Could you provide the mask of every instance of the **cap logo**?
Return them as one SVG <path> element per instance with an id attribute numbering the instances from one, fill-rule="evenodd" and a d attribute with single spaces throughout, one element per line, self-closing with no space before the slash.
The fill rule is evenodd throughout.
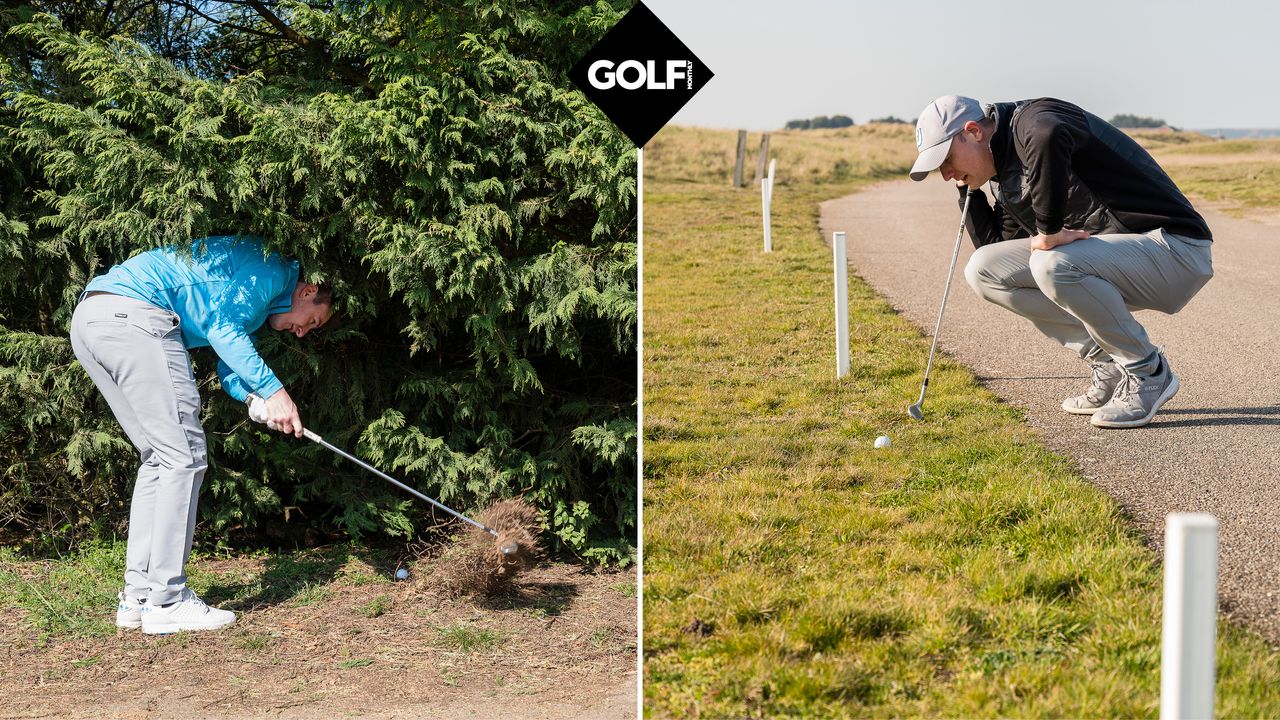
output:
<path id="1" fill-rule="evenodd" d="M 918 150 L 922 149 L 923 143 L 922 129 L 918 127 L 916 129 L 916 142 Z"/>

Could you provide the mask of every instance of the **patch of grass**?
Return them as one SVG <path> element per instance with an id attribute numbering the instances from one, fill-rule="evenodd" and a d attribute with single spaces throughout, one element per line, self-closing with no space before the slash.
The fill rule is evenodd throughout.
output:
<path id="1" fill-rule="evenodd" d="M 839 381 L 833 378 L 830 253 L 816 226 L 819 202 L 855 191 L 875 178 L 876 159 L 888 153 L 915 155 L 909 136 L 804 135 L 773 134 L 772 146 L 789 181 L 774 190 L 774 254 L 760 253 L 759 190 L 729 188 L 727 163 L 707 159 L 734 152 L 734 132 L 667 128 L 646 150 L 645 307 L 645 691 L 647 711 L 656 717 L 1153 716 L 1158 715 L 1161 581 L 1157 558 L 1134 532 L 1114 502 L 1043 445 L 1016 411 L 979 386 L 969 371 L 943 357 L 934 364 L 927 422 L 910 421 L 902 410 L 918 392 L 929 340 L 863 283 L 850 277 L 851 373 Z M 1278 656 L 1256 637 L 1226 622 L 1220 625 L 1219 716 L 1280 716 Z M 843 159 L 851 169 L 847 181 L 836 181 L 831 166 Z M 895 438 L 890 451 L 871 448 L 879 433 Z"/>
<path id="2" fill-rule="evenodd" d="M 339 569 L 339 576 L 344 583 L 354 586 L 363 586 L 373 584 L 390 584 L 391 580 L 385 574 L 378 571 L 374 566 L 364 559 L 356 557 L 352 557 L 347 560 L 346 564 Z"/>
<path id="3" fill-rule="evenodd" d="M 612 643 L 614 635 L 612 628 L 599 628 L 592 632 L 588 639 L 591 645 L 598 649 L 602 649 Z"/>
<path id="4" fill-rule="evenodd" d="M 333 592 L 327 585 L 323 585 L 318 584 L 306 584 L 294 594 L 291 600 L 291 604 L 297 607 L 301 607 L 319 604 L 331 599 Z"/>
<path id="5" fill-rule="evenodd" d="M 1145 148 L 1149 150 L 1159 150 L 1199 145 L 1209 142 L 1214 142 L 1213 138 L 1205 134 L 1193 131 L 1173 131 L 1158 129 L 1131 128 L 1123 130 Z"/>
<path id="6" fill-rule="evenodd" d="M 865 124 L 833 130 L 771 131 L 770 157 L 776 158 L 775 188 L 780 189 L 793 185 L 845 183 L 862 178 L 879 178 L 906 174 L 915 158 L 914 126 L 891 124 Z M 736 134 L 712 129 L 673 127 L 657 135 L 646 147 L 646 182 L 668 182 L 678 186 L 688 183 L 728 186 L 731 180 L 736 150 Z M 744 177 L 749 182 L 754 178 L 761 134 L 749 133 Z M 651 196 L 646 185 L 646 205 Z"/>
<path id="7" fill-rule="evenodd" d="M 453 625 L 445 626 L 438 628 L 438 632 L 447 646 L 467 653 L 492 649 L 498 646 L 505 638 L 500 632 L 486 628 L 480 628 L 464 623 L 458 623 Z"/>
<path id="8" fill-rule="evenodd" d="M 241 649 L 253 651 L 259 651 L 265 649 L 270 643 L 272 638 L 269 634 L 261 633 L 247 633 L 238 637 L 234 640 L 234 644 Z"/>
<path id="9" fill-rule="evenodd" d="M 1193 196 L 1228 204 L 1236 215 L 1242 210 L 1280 208 L 1280 138 L 1253 138 L 1233 140 L 1197 142 L 1173 147 L 1153 149 L 1153 154 L 1183 191 Z"/>
<path id="10" fill-rule="evenodd" d="M 375 661 L 371 658 L 353 658 L 339 662 L 338 667 L 342 669 L 349 669 L 365 667 L 370 665 Z"/>
<path id="11" fill-rule="evenodd" d="M 391 608 L 391 599 L 385 595 L 379 595 L 368 602 L 358 606 L 357 610 L 363 616 L 367 618 L 376 618 L 386 613 Z"/>
<path id="12" fill-rule="evenodd" d="M 625 597 L 634 598 L 637 594 L 636 584 L 633 582 L 625 582 L 612 585 L 611 588 L 612 589 Z"/>
<path id="13" fill-rule="evenodd" d="M 114 633 L 114 611 L 117 603 L 116 595 L 123 586 L 124 555 L 125 545 L 123 541 L 85 545 L 78 553 L 57 559 L 24 559 L 10 549 L 0 560 L 0 606 L 20 608 L 25 611 L 25 622 L 36 632 L 36 640 L 41 643 L 55 637 L 73 637 L 78 638 L 104 636 Z"/>
<path id="14" fill-rule="evenodd" d="M 354 584 L 360 584 L 360 575 L 373 572 L 372 568 L 356 548 L 345 544 L 287 552 L 260 554 L 261 568 L 250 571 L 238 570 L 214 575 L 203 571 L 199 555 L 189 568 L 192 587 L 211 602 L 228 603 L 233 607 L 290 602 L 296 605 L 314 604 L 318 586 L 326 586 L 336 581 L 344 582 L 351 575 L 358 577 Z"/>
<path id="15" fill-rule="evenodd" d="M 17 621 L 31 629 L 35 643 L 43 643 L 53 639 L 100 637 L 115 634 L 113 615 L 124 569 L 125 541 L 86 544 L 74 552 L 57 557 L 31 557 L 10 546 L 0 546 L 0 606 L 18 609 Z M 325 547 L 285 552 L 254 551 L 237 557 L 229 568 L 225 554 L 196 553 L 187 565 L 189 587 L 209 603 L 237 611 L 266 604 L 287 602 L 302 607 L 330 601 L 337 585 L 363 586 L 387 583 L 368 556 L 377 552 L 342 544 Z"/>
<path id="16" fill-rule="evenodd" d="M 1169 168 L 1170 174 L 1184 191 L 1215 201 L 1227 202 L 1248 208 L 1280 208 L 1280 157 L 1274 162 L 1254 162 L 1219 165 L 1190 165 Z"/>
<path id="17" fill-rule="evenodd" d="M 1173 147 L 1163 151 L 1162 154 L 1219 155 L 1268 154 L 1280 154 L 1280 139 L 1274 138 L 1243 138 L 1230 140 L 1199 142 Z"/>

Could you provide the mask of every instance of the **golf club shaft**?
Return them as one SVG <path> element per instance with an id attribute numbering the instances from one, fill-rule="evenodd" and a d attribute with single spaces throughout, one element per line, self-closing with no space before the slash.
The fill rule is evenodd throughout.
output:
<path id="1" fill-rule="evenodd" d="M 965 228 L 964 223 L 972 192 L 971 188 L 966 194 L 962 209 L 959 227 L 945 285 L 944 291 L 937 318 L 931 346 L 919 400 L 917 405 L 922 405 L 926 393 L 935 352 L 937 345 L 939 331 L 951 285 Z"/>
<path id="2" fill-rule="evenodd" d="M 308 429 L 303 429 L 304 436 L 365 469 L 377 475 L 383 479 L 442 510 L 498 538 L 498 532 L 450 508 L 386 474 L 369 464 L 324 440 L 321 436 Z"/>

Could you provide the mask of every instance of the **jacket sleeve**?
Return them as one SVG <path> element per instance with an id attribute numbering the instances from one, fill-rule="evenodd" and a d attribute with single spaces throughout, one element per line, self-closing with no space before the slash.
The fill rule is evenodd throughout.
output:
<path id="1" fill-rule="evenodd" d="M 252 389 L 233 372 L 229 366 L 223 361 L 219 360 L 217 370 L 221 384 L 225 392 L 240 402 L 245 402 Z"/>
<path id="2" fill-rule="evenodd" d="M 975 248 L 979 248 L 989 244 L 1021 237 L 1029 237 L 1017 222 L 1003 210 L 998 202 L 993 206 L 989 204 L 984 192 L 980 189 L 973 191 L 965 221 L 966 230 Z M 963 209 L 967 188 L 959 187 L 959 205 Z"/>
<path id="3" fill-rule="evenodd" d="M 1014 134 L 1014 146 L 1025 167 L 1038 233 L 1049 234 L 1059 232 L 1063 227 L 1073 154 L 1091 138 L 1087 119 L 1082 110 L 1064 104 L 1046 104 L 1029 106 L 1018 119 Z"/>
<path id="4" fill-rule="evenodd" d="M 242 402 L 250 391 L 266 399 L 284 387 L 258 353 L 249 332 L 258 328 L 248 327 L 283 289 L 286 274 L 276 265 L 259 257 L 244 263 L 226 285 L 214 303 L 213 316 L 207 335 L 210 345 L 220 358 L 219 374 L 224 390 Z"/>

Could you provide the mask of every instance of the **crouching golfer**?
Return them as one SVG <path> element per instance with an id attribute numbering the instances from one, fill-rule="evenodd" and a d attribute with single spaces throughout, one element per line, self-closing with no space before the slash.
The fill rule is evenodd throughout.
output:
<path id="1" fill-rule="evenodd" d="M 250 418 L 299 437 L 303 429 L 296 406 L 282 384 L 259 356 L 249 335 L 265 325 L 301 337 L 328 321 L 332 314 L 332 295 L 327 287 L 299 281 L 299 264 L 273 253 L 265 258 L 259 241 L 215 236 L 195 241 L 189 258 L 162 248 L 139 254 L 89 282 L 72 318 L 71 340 L 74 353 L 104 397 L 141 458 L 130 509 L 124 589 L 119 596 L 116 625 L 154 634 L 223 628 L 235 621 L 233 612 L 207 607 L 186 585 L 185 565 L 190 553 L 200 487 L 206 468 L 206 442 L 200 419 L 200 400 L 186 349 L 210 345 L 220 358 L 218 369 L 224 391 L 249 405 Z"/>
<path id="2" fill-rule="evenodd" d="M 982 106 L 970 97 L 944 96 L 923 109 L 915 131 L 919 154 L 910 174 L 918 182 L 934 170 L 972 196 L 965 224 L 976 249 L 965 271 L 967 281 L 981 297 L 1029 319 L 1040 332 L 1078 354 L 1092 369 L 1092 384 L 1083 395 L 1066 399 L 1061 406 L 1068 413 L 1090 415 L 1094 426 L 1120 429 L 1146 425 L 1165 402 L 1178 393 L 1179 380 L 1131 311 L 1148 308 L 1171 314 L 1183 308 L 1212 277 L 1211 233 L 1203 219 L 1151 156 L 1126 134 L 1073 104 L 1049 98 Z M 989 205 L 981 186 L 988 181 L 995 204 Z"/>

